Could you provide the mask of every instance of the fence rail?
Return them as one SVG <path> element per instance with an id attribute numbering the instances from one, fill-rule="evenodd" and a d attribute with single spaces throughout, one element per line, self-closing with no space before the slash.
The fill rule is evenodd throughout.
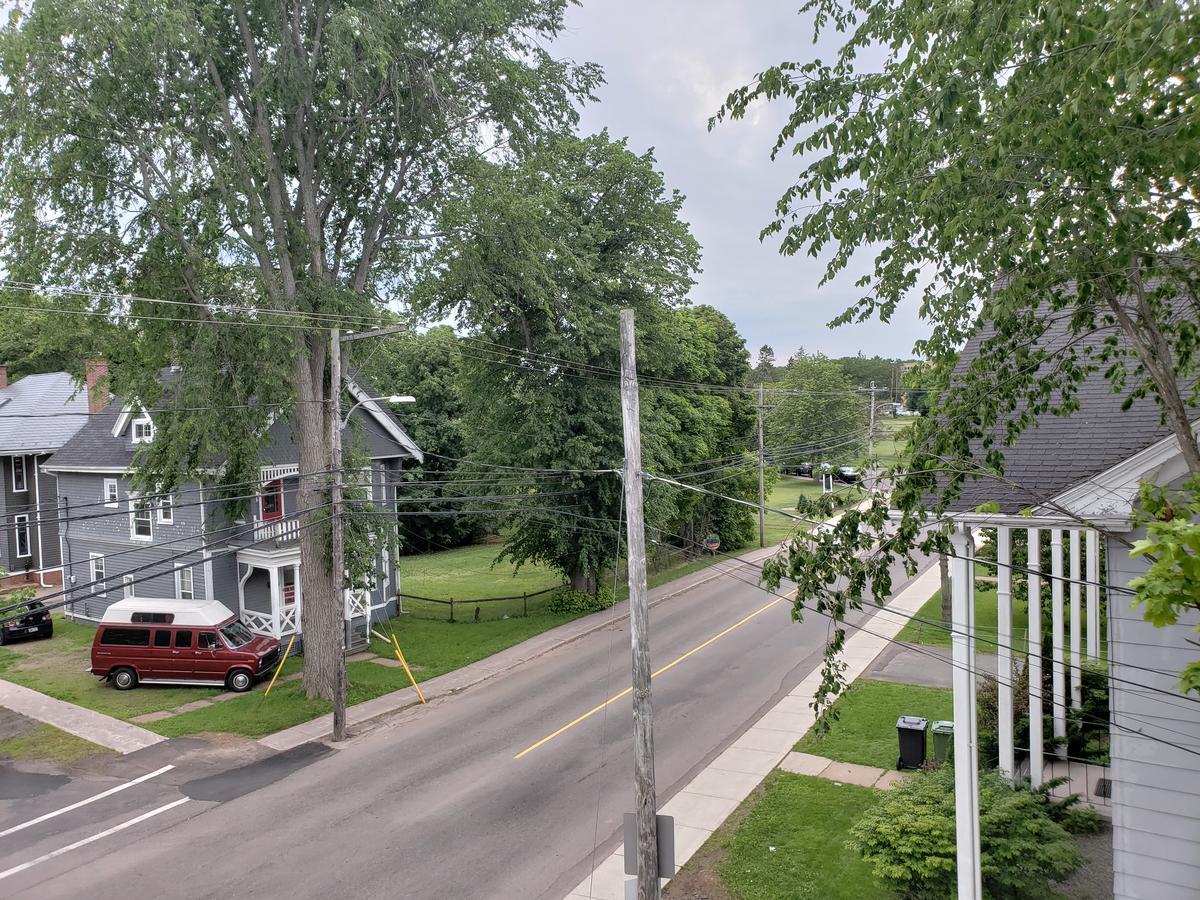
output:
<path id="1" fill-rule="evenodd" d="M 511 604 L 497 615 L 489 615 L 489 618 L 500 618 L 530 615 L 529 602 L 562 590 L 568 584 L 564 583 L 546 589 L 514 595 L 471 599 L 445 598 L 433 598 L 401 591 L 398 596 L 402 612 L 428 618 L 429 608 L 422 609 L 423 604 L 432 604 L 435 609 L 442 606 L 446 611 L 448 621 L 453 622 L 458 621 L 456 614 L 465 608 L 474 608 L 473 619 L 478 622 L 482 617 L 482 610 L 489 604 Z M 535 603 L 535 612 L 540 604 Z"/>

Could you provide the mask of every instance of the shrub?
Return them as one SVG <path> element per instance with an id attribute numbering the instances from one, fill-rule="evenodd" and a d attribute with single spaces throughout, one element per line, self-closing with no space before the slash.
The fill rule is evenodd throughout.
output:
<path id="1" fill-rule="evenodd" d="M 555 593 L 546 604 L 546 613 L 559 615 L 568 614 L 585 614 L 599 611 L 610 608 L 614 601 L 611 589 L 601 586 L 595 594 L 566 588 Z"/>
<path id="2" fill-rule="evenodd" d="M 873 865 L 875 876 L 908 898 L 944 898 L 955 893 L 956 864 L 953 771 L 949 765 L 914 777 L 892 790 L 852 828 L 849 844 Z M 1052 820 L 1040 798 L 1029 790 L 1015 789 L 997 773 L 979 773 L 982 888 L 987 896 L 1005 898 L 1054 897 L 1049 882 L 1062 880 L 1081 866 L 1083 861 L 1068 832 Z"/>

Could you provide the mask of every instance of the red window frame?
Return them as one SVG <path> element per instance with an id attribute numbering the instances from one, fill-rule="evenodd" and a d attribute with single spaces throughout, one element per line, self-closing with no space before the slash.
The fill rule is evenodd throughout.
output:
<path id="1" fill-rule="evenodd" d="M 265 484 L 260 499 L 260 508 L 262 521 L 271 521 L 281 518 L 283 514 L 283 497 L 281 480 L 276 480 Z"/>

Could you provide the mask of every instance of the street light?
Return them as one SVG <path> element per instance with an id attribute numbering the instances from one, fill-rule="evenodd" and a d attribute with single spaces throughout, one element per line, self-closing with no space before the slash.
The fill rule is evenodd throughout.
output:
<path id="1" fill-rule="evenodd" d="M 416 402 L 415 397 L 407 395 L 392 395 L 385 398 L 364 398 L 353 405 L 347 412 L 341 422 L 341 430 L 345 429 L 353 412 L 361 406 L 367 403 L 382 400 L 391 404 L 412 403 Z"/>

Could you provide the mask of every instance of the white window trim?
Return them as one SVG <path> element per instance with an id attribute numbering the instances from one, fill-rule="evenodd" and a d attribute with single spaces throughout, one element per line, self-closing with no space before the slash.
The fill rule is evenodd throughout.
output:
<path id="1" fill-rule="evenodd" d="M 12 456 L 12 480 L 14 493 L 28 491 L 28 479 L 26 458 L 23 456 Z M 17 479 L 18 461 L 20 462 L 21 480 L 20 486 L 18 486 Z"/>
<path id="2" fill-rule="evenodd" d="M 194 573 L 191 566 L 187 567 L 180 567 L 175 570 L 176 592 L 177 599 L 182 600 L 195 600 L 195 594 Z M 189 581 L 189 596 L 185 598 L 182 584 L 184 572 L 186 573 Z"/>
<path id="3" fill-rule="evenodd" d="M 26 514 L 18 514 L 13 517 L 14 535 L 16 546 L 16 556 L 19 558 L 28 558 L 32 556 L 32 548 L 31 533 L 29 527 L 29 516 Z M 20 533 L 24 531 L 26 548 L 24 553 L 20 552 Z"/>
<path id="4" fill-rule="evenodd" d="M 90 568 L 92 587 L 92 594 L 103 597 L 107 595 L 106 586 L 106 582 L 105 559 L 102 553 L 89 553 Z M 99 572 L 96 570 L 99 564 Z"/>
<path id="5" fill-rule="evenodd" d="M 131 540 L 142 542 L 151 542 L 154 538 L 154 515 L 153 506 L 147 503 L 142 510 L 138 510 L 139 495 L 129 494 L 129 527 Z M 147 523 L 150 527 L 150 535 L 138 535 L 136 531 L 136 512 L 144 511 L 147 516 Z"/>
<path id="6" fill-rule="evenodd" d="M 167 493 L 159 497 L 159 503 L 157 507 L 157 520 L 159 524 L 165 524 L 169 525 L 173 524 L 173 497 Z"/>
<path id="7" fill-rule="evenodd" d="M 143 412 L 139 417 L 133 419 L 130 426 L 131 441 L 135 444 L 144 443 L 152 443 L 154 439 L 155 430 L 153 421 L 148 413 Z M 147 433 L 139 437 L 138 432 L 138 426 L 146 426 Z"/>
<path id="8" fill-rule="evenodd" d="M 123 597 L 126 599 L 135 597 L 135 590 L 134 575 L 127 574 L 122 576 L 123 592 Z"/>
<path id="9" fill-rule="evenodd" d="M 109 508 L 117 508 L 119 505 L 119 495 L 118 480 L 113 478 L 107 478 L 103 480 L 103 497 L 104 505 Z M 111 486 L 112 490 L 111 495 L 109 490 Z"/>

